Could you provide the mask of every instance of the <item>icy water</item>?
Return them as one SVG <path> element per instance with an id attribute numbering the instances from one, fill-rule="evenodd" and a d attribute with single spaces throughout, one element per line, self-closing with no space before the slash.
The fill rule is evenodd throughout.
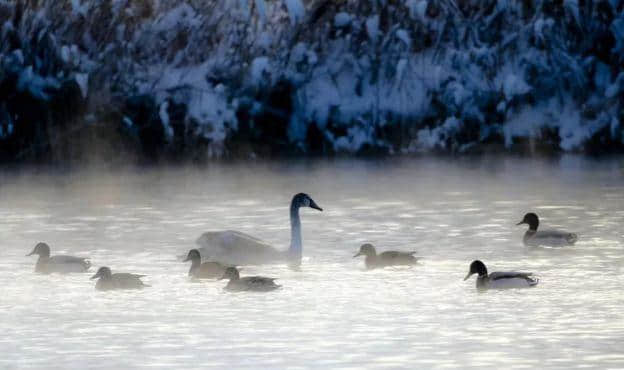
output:
<path id="1" fill-rule="evenodd" d="M 0 368 L 290 368 L 624 368 L 624 162 L 621 158 L 596 161 L 571 156 L 545 160 L 494 158 L 475 160 L 422 158 L 381 161 L 341 161 L 260 163 L 251 165 L 216 165 L 206 168 L 121 171 L 117 173 L 90 171 L 51 175 L 3 173 L 0 178 L 0 287 Z M 189 265 L 176 260 L 176 255 L 185 253 L 204 230 L 234 229 L 247 232 L 286 250 L 289 242 L 288 204 L 294 192 L 307 192 L 325 211 L 302 209 L 304 261 L 300 272 L 281 266 L 243 267 L 241 275 L 260 274 L 279 278 L 282 289 L 271 293 L 226 293 L 223 281 L 192 282 L 186 277 Z M 477 293 L 474 278 L 463 281 L 471 260 L 481 258 L 491 270 L 533 271 L 542 281 L 535 289 Z M 49 242 L 53 253 L 89 256 L 94 264 L 89 274 L 40 276 L 33 273 L 36 257 L 24 257 L 39 240 Z M 576 231 L 581 237 L 575 246 L 562 249 L 528 249 L 521 244 L 525 226 L 514 226 L 528 210 L 541 215 L 541 225 Z M 372 242 L 381 250 L 415 250 L 425 259 L 419 267 L 364 271 L 363 260 L 351 258 L 362 242 Z M 116 271 L 141 273 L 152 287 L 142 291 L 98 292 L 89 277 L 102 264 Z"/>

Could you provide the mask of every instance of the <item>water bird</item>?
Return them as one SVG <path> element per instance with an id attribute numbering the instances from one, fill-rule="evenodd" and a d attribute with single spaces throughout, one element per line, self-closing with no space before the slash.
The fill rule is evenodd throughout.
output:
<path id="1" fill-rule="evenodd" d="M 476 281 L 476 286 L 478 290 L 497 289 L 522 288 L 535 287 L 540 280 L 532 277 L 532 273 L 516 272 L 495 272 L 488 274 L 485 264 L 479 260 L 476 260 L 471 263 L 469 271 L 464 280 L 464 281 L 471 277 L 474 273 L 479 275 Z"/>
<path id="2" fill-rule="evenodd" d="M 282 286 L 275 283 L 276 278 L 271 278 L 259 276 L 240 277 L 238 270 L 234 267 L 228 267 L 220 280 L 225 279 L 230 279 L 224 289 L 235 292 L 245 291 L 268 292 L 279 288 Z"/>
<path id="3" fill-rule="evenodd" d="M 355 258 L 362 255 L 366 256 L 365 263 L 367 269 L 381 268 L 389 266 L 406 265 L 412 265 L 416 264 L 422 258 L 414 256 L 415 251 L 409 252 L 391 251 L 387 251 L 377 254 L 374 246 L 369 243 L 361 245 L 359 252 L 352 257 Z"/>
<path id="4" fill-rule="evenodd" d="M 34 248 L 32 252 L 25 256 L 30 256 L 35 254 L 39 255 L 35 268 L 35 272 L 44 274 L 55 273 L 87 272 L 91 265 L 90 261 L 86 258 L 63 255 L 50 256 L 50 249 L 49 245 L 43 242 L 39 242 Z"/>
<path id="5" fill-rule="evenodd" d="M 299 266 L 302 258 L 302 248 L 301 223 L 298 210 L 302 207 L 309 207 L 321 211 L 323 209 L 317 205 L 311 197 L 303 193 L 298 193 L 292 199 L 290 207 L 291 241 L 289 249 L 285 251 L 279 250 L 261 240 L 247 234 L 232 230 L 211 232 L 207 232 L 201 235 L 196 242 L 202 255 L 212 260 L 231 265 L 264 264 L 287 262 L 294 267 Z"/>
<path id="6" fill-rule="evenodd" d="M 143 275 L 128 273 L 112 273 L 110 267 L 100 267 L 96 273 L 90 279 L 92 280 L 98 278 L 95 288 L 102 291 L 128 289 L 141 289 L 145 287 L 149 287 L 150 285 L 145 284 L 140 280 L 147 275 Z"/>
<path id="7" fill-rule="evenodd" d="M 534 213 L 527 213 L 522 220 L 516 225 L 528 224 L 529 228 L 525 233 L 523 237 L 523 242 L 525 246 L 542 246 L 559 247 L 569 245 L 573 245 L 578 239 L 577 234 L 564 231 L 552 230 L 537 231 L 539 224 L 539 217 Z"/>
<path id="8" fill-rule="evenodd" d="M 191 249 L 188 253 L 187 257 L 183 262 L 191 261 L 192 263 L 188 275 L 193 278 L 200 279 L 217 279 L 223 276 L 227 267 L 219 262 L 209 261 L 202 263 L 201 258 L 200 252 L 196 249 Z"/>

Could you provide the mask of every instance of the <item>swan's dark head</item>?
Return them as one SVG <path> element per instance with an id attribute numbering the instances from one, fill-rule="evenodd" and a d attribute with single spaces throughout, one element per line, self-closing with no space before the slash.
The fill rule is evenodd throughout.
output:
<path id="1" fill-rule="evenodd" d="M 322 211 L 322 208 L 318 206 L 310 196 L 304 193 L 297 193 L 293 198 L 291 203 L 291 207 L 295 207 L 297 208 L 304 207 L 308 207 Z"/>
<path id="2" fill-rule="evenodd" d="M 517 224 L 517 225 L 528 224 L 529 226 L 529 230 L 533 230 L 533 231 L 537 230 L 539 224 L 539 220 L 538 216 L 534 213 L 526 213 L 522 221 Z"/>
<path id="3" fill-rule="evenodd" d="M 229 267 L 225 270 L 224 274 L 219 280 L 227 279 L 231 280 L 233 279 L 235 280 L 240 278 L 239 272 L 238 271 L 236 267 Z"/>
<path id="4" fill-rule="evenodd" d="M 183 262 L 200 260 L 201 262 L 201 257 L 200 252 L 196 249 L 191 249 L 188 253 L 186 258 Z"/>
<path id="5" fill-rule="evenodd" d="M 109 279 L 112 277 L 112 273 L 110 268 L 108 267 L 100 267 L 96 273 L 90 279 L 102 278 L 103 279 Z"/>
<path id="6" fill-rule="evenodd" d="M 41 257 L 49 257 L 50 255 L 50 248 L 47 244 L 43 242 L 39 242 L 34 248 L 32 252 L 26 255 L 29 256 L 36 254 L 40 256 Z"/>
<path id="7" fill-rule="evenodd" d="M 482 276 L 487 276 L 487 269 L 484 263 L 479 260 L 476 260 L 472 262 L 470 266 L 469 271 L 464 280 L 466 280 L 471 276 L 476 273 L 477 274 L 481 277 Z"/>
<path id="8" fill-rule="evenodd" d="M 354 255 L 354 258 L 362 255 L 369 256 L 374 256 L 376 255 L 376 251 L 374 246 L 370 243 L 366 243 L 366 244 L 361 245 L 360 249 L 358 253 Z"/>

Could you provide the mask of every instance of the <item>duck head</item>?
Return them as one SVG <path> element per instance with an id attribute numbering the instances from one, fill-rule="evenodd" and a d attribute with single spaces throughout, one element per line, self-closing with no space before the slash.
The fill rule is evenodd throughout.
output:
<path id="1" fill-rule="evenodd" d="M 354 258 L 359 256 L 364 255 L 368 257 L 372 256 L 376 256 L 376 252 L 375 247 L 371 244 L 370 243 L 366 243 L 366 244 L 361 245 L 359 252 L 353 256 Z"/>
<path id="2" fill-rule="evenodd" d="M 471 277 L 474 273 L 478 274 L 481 278 L 483 276 L 487 276 L 487 269 L 484 263 L 479 260 L 476 260 L 471 263 L 468 273 L 464 279 L 464 281 Z"/>
<path id="3" fill-rule="evenodd" d="M 196 249 L 191 249 L 188 253 L 188 254 L 185 260 L 182 261 L 184 262 L 193 261 L 193 262 L 198 260 L 201 261 L 201 257 L 200 252 Z"/>
<path id="4" fill-rule="evenodd" d="M 293 198 L 291 203 L 291 207 L 297 208 L 304 207 L 308 207 L 319 210 L 319 211 L 323 211 L 323 209 L 316 204 L 312 198 L 308 195 L 304 193 L 297 193 Z"/>
<path id="5" fill-rule="evenodd" d="M 110 279 L 112 277 L 112 273 L 109 267 L 100 267 L 96 273 L 90 279 L 92 280 L 98 278 L 106 279 Z"/>
<path id="6" fill-rule="evenodd" d="M 229 267 L 225 270 L 224 275 L 218 280 L 228 279 L 232 280 L 232 279 L 236 280 L 240 278 L 239 272 L 238 272 L 237 268 L 233 267 Z"/>
<path id="7" fill-rule="evenodd" d="M 529 226 L 529 230 L 536 231 L 538 227 L 539 223 L 539 219 L 537 215 L 534 213 L 526 213 L 522 221 L 517 224 L 517 225 L 528 224 Z"/>
<path id="8" fill-rule="evenodd" d="M 34 248 L 32 252 L 26 255 L 26 256 L 30 256 L 36 254 L 40 256 L 41 257 L 50 257 L 50 248 L 47 244 L 43 242 L 39 242 Z"/>

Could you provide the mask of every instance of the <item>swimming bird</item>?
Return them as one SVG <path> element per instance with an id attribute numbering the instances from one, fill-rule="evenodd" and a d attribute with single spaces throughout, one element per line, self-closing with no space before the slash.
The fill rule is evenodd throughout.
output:
<path id="1" fill-rule="evenodd" d="M 225 231 L 207 232 L 201 235 L 196 242 L 200 247 L 201 255 L 211 260 L 231 265 L 264 264 L 287 262 L 292 266 L 299 266 L 302 258 L 302 247 L 301 224 L 299 213 L 300 207 L 309 207 L 321 211 L 323 209 L 317 205 L 311 197 L 303 193 L 298 193 L 292 199 L 290 207 L 291 241 L 289 249 L 285 251 L 281 251 L 266 243 L 252 236 L 236 231 L 229 230 Z"/>
<path id="2" fill-rule="evenodd" d="M 263 292 L 275 290 L 281 287 L 274 282 L 275 278 L 271 278 L 259 276 L 252 276 L 240 278 L 238 270 L 234 267 L 228 267 L 220 280 L 225 279 L 230 279 L 224 289 L 235 292 L 246 291 L 252 291 Z"/>
<path id="3" fill-rule="evenodd" d="M 44 274 L 55 273 L 87 272 L 91 265 L 90 261 L 86 258 L 63 255 L 50 256 L 50 249 L 49 245 L 43 242 L 39 242 L 34 248 L 32 252 L 25 256 L 30 256 L 34 254 L 39 255 L 35 268 L 35 272 Z"/>
<path id="4" fill-rule="evenodd" d="M 539 279 L 531 277 L 533 273 L 513 272 L 495 272 L 488 274 L 485 264 L 479 260 L 476 260 L 471 263 L 469 271 L 464 280 L 464 281 L 474 274 L 478 274 L 478 277 L 476 281 L 476 286 L 478 290 L 496 289 L 523 288 L 533 287 L 538 284 Z"/>
<path id="5" fill-rule="evenodd" d="M 553 230 L 537 231 L 539 224 L 539 217 L 534 213 L 527 213 L 524 217 L 522 221 L 516 225 L 528 224 L 529 228 L 525 233 L 523 239 L 524 246 L 544 246 L 559 247 L 567 245 L 573 245 L 578 239 L 577 234 L 567 232 L 563 231 Z"/>
<path id="6" fill-rule="evenodd" d="M 412 256 L 417 252 L 414 252 L 387 251 L 377 254 L 374 246 L 368 243 L 361 245 L 359 252 L 353 256 L 355 258 L 362 255 L 366 255 L 365 262 L 367 269 L 381 268 L 389 266 L 404 265 L 412 265 L 417 264 L 418 260 L 422 258 Z"/>
<path id="7" fill-rule="evenodd" d="M 188 276 L 198 279 L 217 279 L 223 276 L 227 267 L 217 262 L 210 261 L 202 263 L 201 258 L 200 252 L 196 249 L 191 249 L 188 254 L 184 262 L 193 261 L 189 271 Z"/>
<path id="8" fill-rule="evenodd" d="M 142 275 L 127 273 L 118 273 L 112 274 L 110 267 L 100 267 L 97 272 L 90 279 L 92 280 L 98 278 L 95 288 L 102 291 L 125 289 L 141 289 L 144 287 L 149 287 L 149 285 L 143 283 L 140 279 L 146 275 Z"/>

